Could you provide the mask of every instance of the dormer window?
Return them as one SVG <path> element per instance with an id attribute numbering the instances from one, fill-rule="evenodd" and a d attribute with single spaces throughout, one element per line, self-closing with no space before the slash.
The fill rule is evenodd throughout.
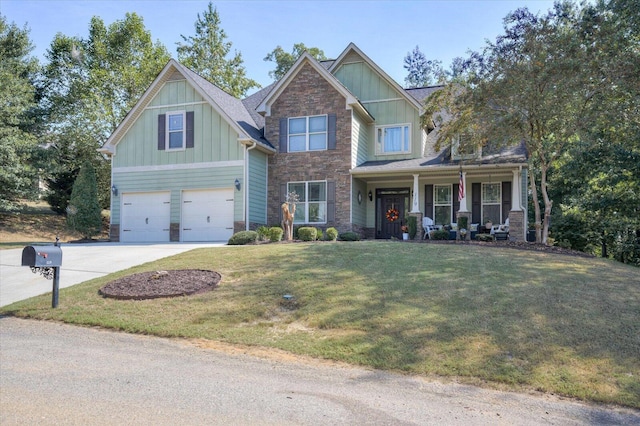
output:
<path id="1" fill-rule="evenodd" d="M 460 160 L 476 158 L 480 154 L 480 150 L 478 146 L 472 142 L 472 135 L 468 133 L 462 133 L 453 138 L 452 143 L 451 152 L 451 156 L 453 160 Z"/>

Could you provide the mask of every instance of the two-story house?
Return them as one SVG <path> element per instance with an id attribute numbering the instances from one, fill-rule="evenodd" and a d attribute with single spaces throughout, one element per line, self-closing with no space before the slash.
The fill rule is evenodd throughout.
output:
<path id="1" fill-rule="evenodd" d="M 353 43 L 336 60 L 320 62 L 304 53 L 281 80 L 240 102 L 172 59 L 103 147 L 102 151 L 112 156 L 112 178 L 111 239 L 122 241 L 225 241 L 237 230 L 281 223 L 281 205 L 290 191 L 298 194 L 295 224 L 357 232 L 368 238 L 388 238 L 400 236 L 400 227 L 408 215 L 432 218 L 437 225 L 453 224 L 461 214 L 480 227 L 488 220 L 498 225 L 509 218 L 512 238 L 525 239 L 527 158 L 522 146 L 491 152 L 486 148 L 469 153 L 458 152 L 456 140 L 438 153 L 433 149 L 437 129 L 422 127 L 423 102 L 437 87 L 404 90 Z"/>

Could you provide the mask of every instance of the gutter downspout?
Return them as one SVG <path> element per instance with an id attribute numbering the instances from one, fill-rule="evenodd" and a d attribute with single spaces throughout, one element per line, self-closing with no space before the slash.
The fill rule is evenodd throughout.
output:
<path id="1" fill-rule="evenodd" d="M 248 185 L 249 181 L 249 151 L 257 147 L 257 142 L 252 140 L 252 145 L 248 148 L 245 144 L 245 156 L 244 185 L 245 193 L 244 191 L 245 207 L 245 230 L 250 230 L 249 215 L 249 189 Z"/>

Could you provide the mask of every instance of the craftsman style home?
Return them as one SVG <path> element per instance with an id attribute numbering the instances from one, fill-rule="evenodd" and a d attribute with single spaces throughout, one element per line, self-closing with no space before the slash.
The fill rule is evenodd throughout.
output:
<path id="1" fill-rule="evenodd" d="M 419 222 L 455 228 L 459 217 L 467 217 L 471 230 L 483 231 L 486 221 L 501 225 L 508 221 L 510 238 L 525 240 L 527 159 L 522 145 L 497 151 L 479 147 L 474 152 L 459 152 L 457 139 L 437 153 L 433 148 L 438 128 L 422 126 L 423 102 L 437 87 L 403 89 L 354 44 L 350 44 L 335 60 L 320 62 L 304 53 L 281 80 L 241 101 L 231 96 L 176 61 L 170 61 L 101 149 L 112 158 L 111 240 L 139 242 L 160 241 L 225 241 L 236 231 L 281 223 L 281 206 L 289 192 L 299 196 L 294 224 L 356 232 L 367 238 L 398 238 L 407 216 L 416 216 Z"/>

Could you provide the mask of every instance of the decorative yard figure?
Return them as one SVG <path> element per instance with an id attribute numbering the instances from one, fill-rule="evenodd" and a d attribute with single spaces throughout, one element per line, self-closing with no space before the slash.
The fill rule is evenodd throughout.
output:
<path id="1" fill-rule="evenodd" d="M 289 241 L 293 240 L 293 225 L 296 209 L 296 204 L 299 200 L 298 194 L 294 192 L 291 192 L 287 194 L 286 202 L 281 205 L 283 221 L 282 219 L 282 225 L 284 232 L 285 240 Z"/>

